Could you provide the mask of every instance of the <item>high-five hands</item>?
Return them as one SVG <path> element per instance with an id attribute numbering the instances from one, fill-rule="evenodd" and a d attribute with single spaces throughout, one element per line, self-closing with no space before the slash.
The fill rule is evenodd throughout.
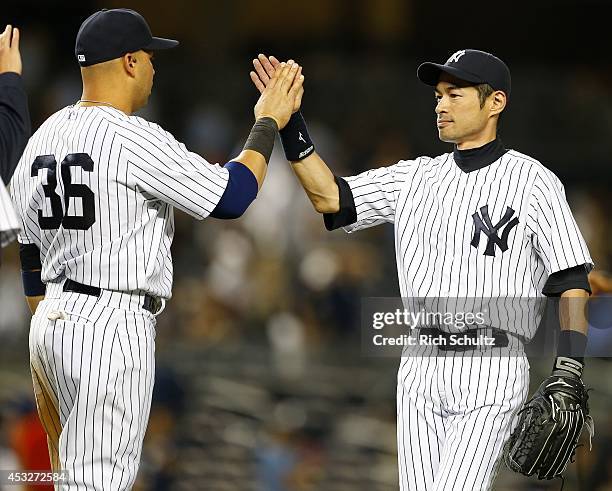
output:
<path id="1" fill-rule="evenodd" d="M 296 100 L 301 101 L 301 94 L 303 94 L 303 85 L 304 77 L 301 73 L 302 69 L 299 65 L 292 60 L 285 63 L 278 63 L 271 76 L 266 76 L 266 83 L 258 87 L 261 94 L 254 110 L 256 120 L 265 117 L 269 117 L 275 120 L 279 129 L 284 128 L 290 118 L 296 104 Z"/>
<path id="2" fill-rule="evenodd" d="M 268 57 L 263 54 L 259 54 L 257 59 L 253 60 L 254 71 L 250 71 L 250 76 L 253 83 L 260 93 L 262 94 L 274 76 L 281 63 L 276 57 L 272 56 Z M 300 108 L 304 91 L 303 84 L 299 89 L 295 99 L 292 113 L 297 112 Z M 304 79 L 302 75 L 302 84 Z M 300 68 L 300 75 L 301 73 L 301 66 Z"/>
<path id="3" fill-rule="evenodd" d="M 290 120 L 283 130 L 279 132 L 286 159 L 291 163 L 292 168 L 317 212 L 334 214 L 340 211 L 340 192 L 334 175 L 316 151 L 304 118 L 300 110 L 304 91 L 303 85 L 300 85 L 295 98 Z M 268 57 L 260 53 L 257 58 L 253 60 L 254 71 L 250 71 L 250 77 L 253 83 L 260 93 L 265 93 L 283 64 L 273 56 Z M 341 225 L 334 225 L 335 229 Z M 305 77 L 301 76 L 302 83 Z"/>
<path id="4" fill-rule="evenodd" d="M 0 73 L 13 72 L 21 75 L 22 69 L 22 63 L 19 48 L 19 44 L 20 34 L 18 29 L 11 26 L 12 25 L 7 25 L 4 31 L 0 35 Z"/>

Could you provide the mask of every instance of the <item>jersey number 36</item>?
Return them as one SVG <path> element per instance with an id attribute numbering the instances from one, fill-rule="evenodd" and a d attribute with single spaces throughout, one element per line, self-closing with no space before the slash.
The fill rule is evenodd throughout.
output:
<path id="1" fill-rule="evenodd" d="M 38 220 L 41 230 L 57 229 L 62 225 L 65 229 L 80 230 L 88 230 L 95 222 L 95 213 L 94 194 L 89 187 L 83 184 L 72 184 L 71 167 L 80 167 L 85 171 L 92 172 L 94 164 L 90 156 L 85 153 L 74 153 L 66 156 L 60 165 L 62 181 L 64 185 L 64 207 L 62 207 L 62 198 L 56 193 L 57 179 L 56 173 L 57 163 L 54 155 L 44 155 L 36 157 L 32 165 L 31 177 L 36 177 L 41 169 L 47 169 L 47 184 L 42 185 L 45 197 L 51 201 L 52 216 L 43 216 L 42 210 L 38 209 Z M 82 215 L 68 215 L 69 210 L 70 198 L 82 198 Z"/>

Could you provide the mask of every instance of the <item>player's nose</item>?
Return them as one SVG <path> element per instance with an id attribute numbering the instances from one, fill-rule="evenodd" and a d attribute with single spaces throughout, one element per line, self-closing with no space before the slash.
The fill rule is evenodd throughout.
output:
<path id="1" fill-rule="evenodd" d="M 437 103 L 435 109 L 436 114 L 440 114 L 445 113 L 448 111 L 448 99 L 445 97 L 440 97 L 437 101 Z"/>

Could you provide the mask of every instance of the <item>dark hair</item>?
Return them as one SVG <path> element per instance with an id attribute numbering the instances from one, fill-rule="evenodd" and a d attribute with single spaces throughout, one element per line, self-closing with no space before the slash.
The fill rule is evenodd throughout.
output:
<path id="1" fill-rule="evenodd" d="M 485 103 L 486 99 L 496 91 L 488 84 L 484 83 L 482 84 L 475 85 L 476 90 L 477 90 L 480 103 L 480 107 L 483 108 Z"/>

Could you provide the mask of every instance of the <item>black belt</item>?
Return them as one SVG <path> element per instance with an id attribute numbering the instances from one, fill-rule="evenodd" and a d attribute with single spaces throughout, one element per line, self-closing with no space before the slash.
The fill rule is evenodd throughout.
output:
<path id="1" fill-rule="evenodd" d="M 73 292 L 99 297 L 101 293 L 101 288 L 95 287 L 79 283 L 69 279 L 67 279 L 63 286 L 63 292 Z M 154 314 L 158 312 L 161 304 L 160 300 L 153 296 L 146 294 L 145 299 L 143 303 L 142 308 Z"/>
<path id="2" fill-rule="evenodd" d="M 490 349 L 496 347 L 507 347 L 509 343 L 508 335 L 505 332 L 495 328 L 487 328 L 468 330 L 456 333 L 451 333 L 443 331 L 437 328 L 419 328 L 419 335 L 426 335 L 435 338 L 444 338 L 446 341 L 437 345 L 437 348 L 443 351 L 465 351 L 481 349 Z M 468 343 L 470 341 L 477 341 L 482 336 L 489 338 L 493 338 L 493 344 L 480 345 L 475 343 Z M 464 340 L 469 341 L 465 344 L 460 342 Z"/>

